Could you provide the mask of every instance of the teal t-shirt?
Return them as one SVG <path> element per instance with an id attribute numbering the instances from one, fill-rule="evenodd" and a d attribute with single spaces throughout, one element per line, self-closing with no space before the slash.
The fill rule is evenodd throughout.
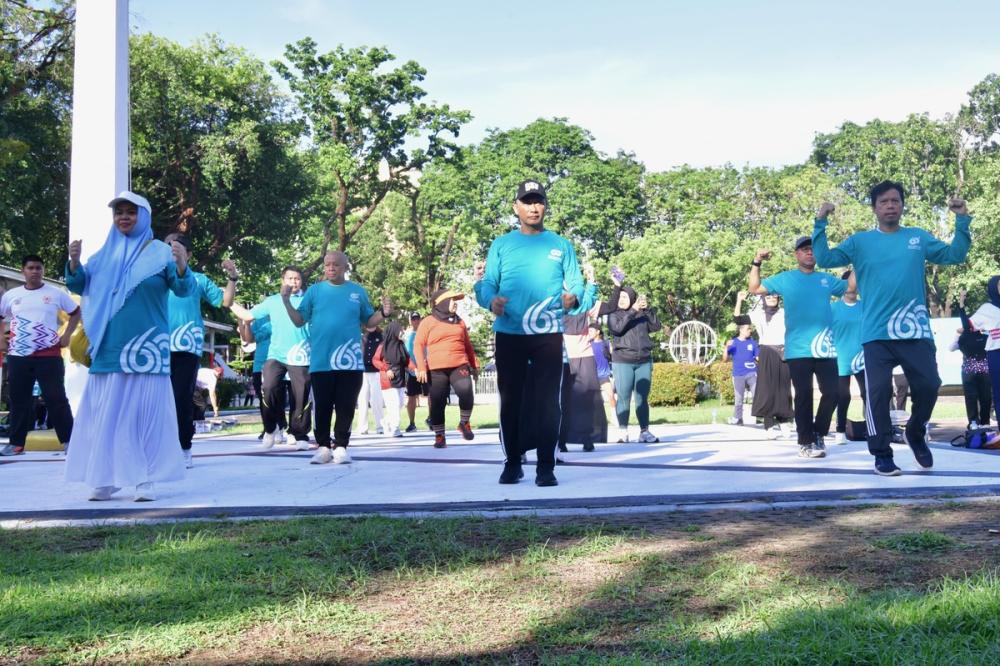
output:
<path id="1" fill-rule="evenodd" d="M 123 306 L 110 320 L 99 348 L 94 355 L 89 372 L 94 374 L 121 373 L 170 375 L 170 331 L 168 317 L 168 291 L 179 297 L 184 297 L 195 292 L 196 283 L 191 270 L 186 270 L 184 277 L 178 277 L 175 264 L 171 263 L 158 273 L 140 282 L 125 301 Z M 81 267 L 76 273 L 66 275 L 67 288 L 76 293 L 82 292 L 86 281 L 85 269 Z"/>
<path id="2" fill-rule="evenodd" d="M 837 349 L 838 369 L 839 376 L 848 376 L 864 371 L 864 356 L 861 341 L 861 330 L 863 315 L 863 302 L 859 300 L 850 305 L 841 300 L 831 304 L 833 339 Z"/>
<path id="3" fill-rule="evenodd" d="M 862 325 L 861 342 L 885 340 L 933 338 L 926 301 L 925 282 L 925 263 L 956 264 L 964 261 L 971 243 L 970 231 L 971 216 L 956 216 L 954 237 L 949 245 L 920 228 L 901 227 L 896 232 L 886 233 L 876 229 L 855 233 L 834 249 L 829 247 L 826 229 L 828 220 L 814 220 L 813 249 L 818 266 L 829 267 L 852 265 L 856 272 L 860 296 L 866 303 Z"/>
<path id="4" fill-rule="evenodd" d="M 847 287 L 846 281 L 824 272 L 806 273 L 796 269 L 782 272 L 766 279 L 761 283 L 770 293 L 780 295 L 784 301 L 786 329 L 785 334 L 785 358 L 835 358 L 837 354 L 830 326 L 831 320 L 830 297 L 842 295 Z"/>
<path id="5" fill-rule="evenodd" d="M 375 312 L 365 288 L 349 280 L 338 286 L 324 280 L 309 287 L 297 308 L 313 332 L 311 343 L 312 347 L 310 372 L 354 370 L 364 371 L 364 362 L 361 344 L 361 327 Z"/>
<path id="6" fill-rule="evenodd" d="M 261 319 L 255 319 L 251 324 L 251 331 L 254 336 L 256 347 L 254 354 L 253 367 L 253 372 L 262 372 L 263 366 L 268 357 L 271 335 L 271 327 L 269 318 L 263 318 Z"/>
<path id="7" fill-rule="evenodd" d="M 523 335 L 558 333 L 563 331 L 562 292 L 567 291 L 573 293 L 581 303 L 584 298 L 584 283 L 572 243 L 547 229 L 539 234 L 525 234 L 517 229 L 494 240 L 488 252 L 485 275 L 475 286 L 477 302 L 488 310 L 493 298 L 499 295 L 508 298 L 503 316 L 496 317 L 493 326 L 495 332 Z"/>
<path id="8" fill-rule="evenodd" d="M 223 299 L 223 291 L 203 274 L 194 271 L 190 271 L 196 283 L 196 289 L 184 297 L 177 296 L 171 291 L 168 295 L 168 305 L 170 332 L 170 351 L 190 353 L 201 356 L 204 345 L 204 325 L 201 310 L 201 302 L 204 301 L 214 307 L 221 306 Z"/>
<path id="9" fill-rule="evenodd" d="M 308 324 L 300 328 L 291 321 L 280 294 L 274 294 L 250 310 L 254 319 L 267 318 L 271 323 L 271 336 L 267 356 L 267 360 L 276 360 L 286 365 L 297 366 L 310 366 L 310 330 Z M 290 296 L 291 305 L 297 308 L 305 296 L 301 292 Z"/>

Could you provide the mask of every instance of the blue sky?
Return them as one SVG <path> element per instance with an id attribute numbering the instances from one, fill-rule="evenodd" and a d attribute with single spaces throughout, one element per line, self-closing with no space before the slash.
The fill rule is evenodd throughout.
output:
<path id="1" fill-rule="evenodd" d="M 1000 69 L 1000 2 L 985 0 L 938 1 L 740 2 L 729 0 L 639 2 L 500 2 L 289 0 L 130 0 L 130 21 L 134 32 L 150 32 L 187 44 L 211 32 L 267 61 L 280 57 L 286 44 L 311 35 L 325 51 L 337 46 L 385 45 L 402 61 L 414 59 L 429 71 L 424 86 L 432 99 L 472 111 L 475 118 L 459 138 L 465 143 L 478 141 L 488 127 L 520 127 L 539 117 L 566 117 L 594 133 L 597 147 L 605 152 L 632 151 L 653 171 L 687 163 L 698 167 L 725 163 L 775 166 L 804 162 L 816 132 L 830 132 L 845 121 L 902 120 L 910 112 L 927 112 L 936 118 L 957 110 L 977 81 Z"/>

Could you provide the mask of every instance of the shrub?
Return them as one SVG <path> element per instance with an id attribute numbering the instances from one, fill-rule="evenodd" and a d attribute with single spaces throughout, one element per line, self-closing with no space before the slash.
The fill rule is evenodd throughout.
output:
<path id="1" fill-rule="evenodd" d="M 230 407 L 234 398 L 238 395 L 242 395 L 245 391 L 243 384 L 236 380 L 230 379 L 221 379 L 217 382 L 216 389 L 216 395 L 219 405 L 220 410 Z"/>
<path id="2" fill-rule="evenodd" d="M 735 392 L 732 380 L 732 363 L 718 361 L 705 368 L 705 374 L 708 382 L 711 386 L 713 394 L 718 395 L 721 401 L 725 403 L 732 404 L 735 399 Z"/>
<path id="3" fill-rule="evenodd" d="M 699 387 L 705 382 L 705 368 L 697 365 L 674 363 L 655 363 L 653 367 L 653 374 L 651 390 L 649 396 L 649 405 L 654 406 L 692 406 L 698 403 Z"/>

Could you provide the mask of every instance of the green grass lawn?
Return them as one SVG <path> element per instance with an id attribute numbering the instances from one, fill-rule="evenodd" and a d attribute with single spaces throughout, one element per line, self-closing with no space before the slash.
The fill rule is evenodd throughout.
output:
<path id="1" fill-rule="evenodd" d="M 147 662 L 223 663 L 324 662 L 362 663 L 723 664 L 988 664 L 1000 663 L 1000 586 L 997 549 L 984 528 L 1000 519 L 997 505 L 937 509 L 897 507 L 771 512 L 767 514 L 669 514 L 586 519 L 330 519 L 0 531 L 0 662 L 68 663 Z"/>

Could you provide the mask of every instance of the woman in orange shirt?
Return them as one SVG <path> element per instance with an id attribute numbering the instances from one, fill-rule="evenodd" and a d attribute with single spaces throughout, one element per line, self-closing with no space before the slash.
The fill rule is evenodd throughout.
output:
<path id="1" fill-rule="evenodd" d="M 432 315 L 423 319 L 418 327 L 414 343 L 414 359 L 417 369 L 417 380 L 430 383 L 430 414 L 431 426 L 435 434 L 434 447 L 443 449 L 446 445 L 445 434 L 445 408 L 450 390 L 454 390 L 459 399 L 460 417 L 458 428 L 464 439 L 472 440 L 474 436 L 469 422 L 474 404 L 473 379 L 478 373 L 478 364 L 465 323 L 457 314 L 458 301 L 464 298 L 464 294 L 441 288 L 432 295 L 433 308 Z"/>

